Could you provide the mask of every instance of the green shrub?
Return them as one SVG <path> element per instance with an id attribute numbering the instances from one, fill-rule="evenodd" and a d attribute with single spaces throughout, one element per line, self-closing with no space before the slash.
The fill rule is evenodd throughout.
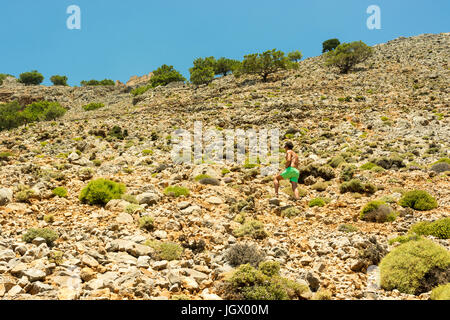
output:
<path id="1" fill-rule="evenodd" d="M 312 300 L 331 300 L 332 296 L 332 295 L 331 291 L 324 289 L 320 289 L 315 293 L 313 295 Z"/>
<path id="2" fill-rule="evenodd" d="M 164 194 L 166 195 L 174 197 L 187 196 L 190 194 L 190 190 L 184 187 L 174 186 L 170 186 L 166 188 L 165 187 Z"/>
<path id="3" fill-rule="evenodd" d="M 50 214 L 51 215 L 45 215 L 44 217 L 44 221 L 47 223 L 53 223 L 55 220 L 54 215 Z"/>
<path id="4" fill-rule="evenodd" d="M 377 167 L 377 165 L 375 163 L 369 162 L 365 164 L 360 167 L 361 170 L 371 170 L 375 167 Z"/>
<path id="5" fill-rule="evenodd" d="M 317 182 L 313 185 L 310 187 L 314 190 L 321 192 L 325 191 L 328 187 L 328 183 L 320 181 Z"/>
<path id="6" fill-rule="evenodd" d="M 53 75 L 50 79 L 53 84 L 53 85 L 58 86 L 68 86 L 67 81 L 68 80 L 67 76 Z"/>
<path id="7" fill-rule="evenodd" d="M 204 174 L 199 174 L 201 175 L 196 175 L 198 176 L 194 177 L 194 180 L 198 182 L 199 181 L 203 179 L 210 178 L 212 178 L 208 175 Z"/>
<path id="8" fill-rule="evenodd" d="M 437 161 L 434 163 L 433 164 L 433 165 L 441 163 L 445 163 L 450 164 L 450 159 L 448 158 L 441 158 L 441 159 Z"/>
<path id="9" fill-rule="evenodd" d="M 247 236 L 251 237 L 255 239 L 262 239 L 268 236 L 267 232 L 264 230 L 264 226 L 262 222 L 252 219 L 250 219 L 245 221 L 242 225 L 233 231 L 233 234 L 237 237 L 242 237 Z"/>
<path id="10" fill-rule="evenodd" d="M 276 261 L 264 261 L 266 262 L 261 262 L 259 265 L 259 270 L 265 275 L 271 277 L 276 276 L 280 274 L 280 263 Z"/>
<path id="11" fill-rule="evenodd" d="M 411 241 L 416 241 L 422 239 L 421 237 L 416 235 L 417 234 L 408 234 L 410 235 L 400 236 L 399 236 L 395 238 L 389 240 L 389 244 L 391 245 L 397 242 L 402 244 Z"/>
<path id="12" fill-rule="evenodd" d="M 82 108 L 86 111 L 90 111 L 99 109 L 104 107 L 106 106 L 102 103 L 89 103 L 88 105 L 84 105 Z"/>
<path id="13" fill-rule="evenodd" d="M 35 194 L 35 193 L 29 186 L 23 185 L 19 185 L 15 194 L 15 197 L 18 202 L 29 202 L 29 201 Z"/>
<path id="14" fill-rule="evenodd" d="M 425 239 L 415 241 L 410 241 L 405 243 L 394 249 L 387 255 L 383 258 L 379 266 L 380 267 L 381 285 L 385 290 L 391 290 L 396 289 L 404 293 L 418 295 L 422 293 L 427 292 L 437 285 L 442 284 L 441 281 L 448 282 L 448 271 L 450 267 L 450 253 L 443 247 Z M 447 277 L 444 276 L 447 271 Z"/>
<path id="15" fill-rule="evenodd" d="M 131 94 L 134 96 L 142 95 L 143 94 L 152 88 L 152 85 L 146 85 L 144 86 L 143 86 L 136 88 L 132 90 L 131 89 Z"/>
<path id="16" fill-rule="evenodd" d="M 321 207 L 325 206 L 326 202 L 325 203 L 324 199 L 320 198 L 315 198 L 311 200 L 308 205 L 310 206 L 308 207 L 317 207 L 315 206 Z"/>
<path id="17" fill-rule="evenodd" d="M 432 290 L 430 298 L 432 300 L 450 300 L 450 283 L 446 283 L 448 284 L 444 284 L 437 287 Z"/>
<path id="18" fill-rule="evenodd" d="M 125 208 L 125 212 L 131 214 L 138 213 L 136 212 L 141 212 L 145 209 L 143 207 L 137 204 L 128 204 Z"/>
<path id="19" fill-rule="evenodd" d="M 183 252 L 183 248 L 179 245 L 175 243 L 169 242 L 161 242 L 153 241 L 146 243 L 150 246 L 156 251 L 157 257 L 161 260 L 168 260 L 166 261 L 178 260 L 180 259 Z"/>
<path id="20" fill-rule="evenodd" d="M 182 81 L 183 83 L 186 79 L 176 70 L 175 70 L 173 66 L 168 66 L 164 64 L 156 70 L 152 72 L 154 73 L 153 74 L 150 80 L 150 83 L 152 87 L 162 86 L 166 86 L 168 84 L 172 82 Z"/>
<path id="21" fill-rule="evenodd" d="M 295 217 L 301 214 L 301 210 L 296 207 L 290 207 L 281 211 L 281 216 L 284 217 L 290 218 Z"/>
<path id="22" fill-rule="evenodd" d="M 341 156 L 335 156 L 337 157 L 333 157 L 328 163 L 331 167 L 336 168 L 340 165 L 340 164 L 345 162 L 345 159 Z"/>
<path id="23" fill-rule="evenodd" d="M 367 183 L 368 184 L 364 184 L 358 179 L 353 179 L 348 182 L 345 182 L 341 184 L 340 188 L 340 192 L 343 193 L 351 192 L 362 193 L 372 194 L 376 192 L 376 188 L 373 184 Z"/>
<path id="24" fill-rule="evenodd" d="M 404 194 L 400 200 L 399 205 L 403 207 L 408 207 L 412 208 L 416 210 L 423 211 L 432 210 L 438 206 L 436 199 L 431 196 L 428 192 L 421 190 L 414 190 Z"/>
<path id="25" fill-rule="evenodd" d="M 10 152 L 0 152 L 0 161 L 8 161 L 11 156 L 12 158 L 13 154 Z"/>
<path id="26" fill-rule="evenodd" d="M 418 235 L 432 236 L 436 238 L 443 239 L 450 239 L 450 218 L 448 217 L 437 220 L 433 222 L 425 222 L 427 221 L 417 223 L 412 226 L 409 232 L 414 233 Z"/>
<path id="27" fill-rule="evenodd" d="M 348 43 L 342 43 L 332 51 L 328 52 L 326 55 L 326 65 L 338 67 L 341 73 L 348 73 L 352 67 L 359 63 L 363 62 L 369 58 L 373 53 L 373 49 L 361 41 L 356 42 Z"/>
<path id="28" fill-rule="evenodd" d="M 357 168 L 356 167 L 355 165 L 347 164 L 345 164 L 341 172 L 341 176 L 340 177 L 342 181 L 349 181 L 353 178 Z"/>
<path id="29" fill-rule="evenodd" d="M 396 219 L 396 215 L 392 208 L 384 202 L 379 200 L 375 200 L 377 201 L 372 201 L 367 204 L 362 210 L 360 214 L 360 219 L 362 220 L 374 222 L 387 222 L 385 221 L 391 222 Z"/>
<path id="30" fill-rule="evenodd" d="M 12 75 L 0 73 L 0 86 L 2 85 L 4 80 L 9 76 L 10 76 Z"/>
<path id="31" fill-rule="evenodd" d="M 310 292 L 307 285 L 303 285 L 279 276 L 278 272 L 279 270 L 274 262 L 259 264 L 263 268 L 257 269 L 248 264 L 241 265 L 233 274 L 231 278 L 227 281 L 231 289 L 240 299 L 249 300 L 285 300 L 299 298 L 304 294 Z M 262 270 L 267 273 L 266 275 Z"/>
<path id="32" fill-rule="evenodd" d="M 86 81 L 84 80 L 80 82 L 81 86 L 114 86 L 115 84 L 115 82 L 113 80 L 109 79 L 105 79 L 100 81 L 96 80 L 92 80 Z"/>
<path id="33" fill-rule="evenodd" d="M 221 173 L 223 176 L 231 172 L 229 169 L 225 168 L 223 168 L 221 172 Z"/>
<path id="34" fill-rule="evenodd" d="M 153 150 L 146 149 L 142 151 L 142 154 L 145 156 L 149 155 L 153 155 L 154 151 L 153 153 Z"/>
<path id="35" fill-rule="evenodd" d="M 0 131 L 3 130 L 15 128 L 25 124 L 37 121 L 47 121 L 54 120 L 64 115 L 67 110 L 56 102 L 40 101 L 42 102 L 36 102 L 25 107 L 20 106 L 17 101 L 5 104 L 0 104 Z"/>
<path id="36" fill-rule="evenodd" d="M 49 121 L 54 120 L 64 115 L 68 111 L 59 104 L 60 103 L 55 102 L 43 101 L 39 101 L 41 102 L 36 102 L 29 105 L 24 109 L 23 114 L 27 122 L 42 121 Z"/>
<path id="37" fill-rule="evenodd" d="M 152 217 L 148 216 L 144 216 L 139 219 L 139 227 L 142 229 L 146 229 L 144 230 L 150 231 L 154 229 L 154 220 Z"/>
<path id="38" fill-rule="evenodd" d="M 26 242 L 26 243 L 30 243 L 36 238 L 44 238 L 48 246 L 52 245 L 55 240 L 59 237 L 58 233 L 52 230 L 47 228 L 39 229 L 31 228 L 33 229 L 29 229 L 22 237 L 22 240 Z"/>
<path id="39" fill-rule="evenodd" d="M 44 76 L 40 73 L 35 70 L 34 71 L 22 73 L 19 77 L 19 82 L 24 84 L 27 85 L 38 85 L 42 83 L 44 79 Z"/>
<path id="40" fill-rule="evenodd" d="M 121 197 L 121 199 L 126 201 L 132 204 L 138 204 L 138 201 L 135 196 L 128 194 L 123 194 Z"/>
<path id="41" fill-rule="evenodd" d="M 108 135 L 109 136 L 115 138 L 119 140 L 124 140 L 128 135 L 128 131 L 127 129 L 123 129 L 119 126 L 115 126 L 109 130 Z"/>
<path id="42" fill-rule="evenodd" d="M 66 188 L 62 187 L 58 187 L 54 189 L 53 188 L 52 192 L 54 195 L 59 197 L 66 198 L 68 196 L 68 192 Z"/>
<path id="43" fill-rule="evenodd" d="M 323 48 L 322 53 L 327 53 L 325 52 L 331 51 L 335 49 L 340 45 L 340 41 L 338 39 L 334 38 L 332 39 L 330 39 L 323 42 Z"/>
<path id="44" fill-rule="evenodd" d="M 338 226 L 338 231 L 349 233 L 353 232 L 357 232 L 358 230 L 358 228 L 352 225 L 348 224 L 342 224 Z"/>
<path id="45" fill-rule="evenodd" d="M 115 199 L 120 199 L 123 193 L 125 193 L 126 189 L 125 185 L 108 180 L 104 179 L 98 179 L 89 182 L 87 186 L 81 191 L 79 199 L 84 203 L 87 203 L 92 205 L 97 204 L 102 205 L 106 205 L 110 200 Z"/>

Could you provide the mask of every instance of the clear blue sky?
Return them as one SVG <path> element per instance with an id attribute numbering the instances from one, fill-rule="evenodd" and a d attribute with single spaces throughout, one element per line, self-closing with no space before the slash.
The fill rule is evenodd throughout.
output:
<path id="1" fill-rule="evenodd" d="M 246 54 L 276 48 L 287 52 L 298 49 L 303 52 L 304 57 L 320 55 L 323 40 L 336 37 L 343 42 L 361 40 L 370 45 L 386 42 L 400 36 L 411 36 L 426 33 L 450 32 L 450 0 L 444 0 L 291 0 L 140 0 L 9 0 L 2 0 L 0 6 L 0 73 L 9 73 L 17 76 L 23 72 L 36 69 L 45 75 L 44 84 L 50 84 L 49 77 L 55 74 L 68 75 L 70 85 L 78 85 L 81 80 L 109 78 L 126 82 L 131 75 L 142 75 L 148 73 L 164 63 L 172 65 L 187 77 L 194 58 L 207 56 L 226 57 L 240 59 Z M 66 8 L 73 3 L 81 8 L 81 30 L 68 30 L 66 26 Z M 370 30 L 366 27 L 367 7 L 374 4 L 381 8 L 382 30 Z"/>

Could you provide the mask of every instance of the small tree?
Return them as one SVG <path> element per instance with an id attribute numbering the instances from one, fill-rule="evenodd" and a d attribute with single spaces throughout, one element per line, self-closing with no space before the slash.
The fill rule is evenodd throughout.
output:
<path id="1" fill-rule="evenodd" d="M 153 72 L 153 75 L 150 81 L 152 87 L 163 86 L 164 86 L 172 82 L 181 81 L 185 81 L 186 79 L 176 70 L 175 70 L 173 66 L 168 66 L 164 64 L 165 65 L 163 65 Z"/>
<path id="2" fill-rule="evenodd" d="M 269 50 L 261 54 L 256 53 L 245 56 L 240 68 L 239 73 L 250 74 L 259 74 L 262 78 L 263 82 L 267 82 L 267 79 L 269 75 L 276 72 L 280 70 L 286 70 L 290 68 L 295 67 L 289 60 L 282 51 L 278 51 L 275 49 Z"/>
<path id="3" fill-rule="evenodd" d="M 354 66 L 359 63 L 363 62 L 369 58 L 373 53 L 373 49 L 361 41 L 340 44 L 335 50 L 331 51 L 326 54 L 326 66 L 335 66 L 339 68 L 341 73 L 347 73 Z"/>
<path id="4" fill-rule="evenodd" d="M 214 69 L 211 67 L 206 67 L 202 68 L 191 68 L 190 71 L 191 76 L 190 77 L 190 81 L 195 85 L 206 84 L 211 82 L 214 78 Z"/>
<path id="5" fill-rule="evenodd" d="M 323 42 L 323 49 L 322 53 L 327 53 L 325 52 L 331 51 L 335 49 L 340 45 L 340 41 L 338 39 L 334 38 L 332 39 L 330 39 Z"/>
<path id="6" fill-rule="evenodd" d="M 42 83 L 44 79 L 44 76 L 40 73 L 35 70 L 33 70 L 33 71 L 20 74 L 19 81 L 19 82 L 24 84 L 27 85 L 38 85 Z"/>
<path id="7" fill-rule="evenodd" d="M 202 58 L 198 58 L 194 60 L 193 65 L 194 65 L 192 69 L 200 69 L 211 68 L 214 70 L 216 66 L 217 62 L 215 58 L 212 56 L 210 57 Z"/>
<path id="8" fill-rule="evenodd" d="M 53 75 L 50 79 L 53 84 L 53 85 L 58 86 L 68 86 L 67 81 L 68 80 L 67 76 Z"/>
<path id="9" fill-rule="evenodd" d="M 289 61 L 293 62 L 297 62 L 301 60 L 302 58 L 302 53 L 299 51 L 298 50 L 288 53 L 288 57 Z"/>
<path id="10" fill-rule="evenodd" d="M 215 75 L 221 75 L 226 76 L 228 73 L 233 72 L 240 63 L 239 61 L 222 57 L 216 61 L 214 68 Z"/>
<path id="11" fill-rule="evenodd" d="M 80 82 L 81 86 L 114 86 L 115 84 L 115 82 L 113 80 L 109 79 L 105 79 L 100 81 L 96 80 L 92 80 L 86 81 L 84 80 Z"/>

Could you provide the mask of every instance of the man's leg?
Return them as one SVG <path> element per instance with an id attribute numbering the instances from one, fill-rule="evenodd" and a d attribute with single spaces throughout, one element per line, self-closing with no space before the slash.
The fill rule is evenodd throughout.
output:
<path id="1" fill-rule="evenodd" d="M 275 192 L 277 198 L 279 194 L 279 181 L 283 179 L 284 178 L 280 175 L 276 176 L 275 176 L 273 180 L 274 182 Z"/>
<path id="2" fill-rule="evenodd" d="M 293 182 L 291 181 L 292 188 L 295 196 L 295 199 L 298 200 L 300 199 L 299 195 L 298 184 L 295 182 Z"/>

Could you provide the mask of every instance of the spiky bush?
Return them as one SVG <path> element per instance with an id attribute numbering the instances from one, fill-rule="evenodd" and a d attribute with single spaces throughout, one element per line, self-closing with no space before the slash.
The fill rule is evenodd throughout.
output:
<path id="1" fill-rule="evenodd" d="M 362 210 L 360 214 L 360 219 L 362 220 L 374 222 L 384 222 L 388 221 L 391 222 L 396 219 L 396 215 L 392 208 L 383 201 L 377 200 L 376 201 L 372 201 L 367 204 Z"/>
<path id="2" fill-rule="evenodd" d="M 281 216 L 284 217 L 290 218 L 295 217 L 301 214 L 301 210 L 295 207 L 290 207 L 281 211 Z"/>
<path id="3" fill-rule="evenodd" d="M 105 105 L 102 103 L 90 103 L 88 104 L 83 106 L 82 108 L 86 111 L 90 111 L 99 109 L 104 107 Z"/>
<path id="4" fill-rule="evenodd" d="M 432 236 L 441 239 L 450 239 L 450 218 L 448 217 L 437 220 L 433 222 L 428 222 L 426 221 L 417 223 L 412 226 L 409 232 L 414 233 L 418 235 Z"/>
<path id="5" fill-rule="evenodd" d="M 339 224 L 338 231 L 339 231 L 348 233 L 353 232 L 359 231 L 357 230 L 359 229 L 354 226 L 349 224 L 341 224 L 340 226 Z"/>
<path id="6" fill-rule="evenodd" d="M 402 197 L 399 202 L 399 205 L 403 207 L 409 207 L 421 211 L 426 211 L 434 209 L 438 206 L 436 199 L 427 192 L 422 190 L 414 190 L 406 193 Z"/>
<path id="7" fill-rule="evenodd" d="M 183 248 L 179 245 L 175 243 L 171 242 L 166 242 L 150 241 L 152 242 L 147 242 L 146 244 L 153 248 L 156 252 L 157 258 L 160 260 L 168 260 L 166 261 L 178 260 L 180 259 L 183 252 Z"/>
<path id="8" fill-rule="evenodd" d="M 255 267 L 259 265 L 259 263 L 263 261 L 265 257 L 264 253 L 258 249 L 256 245 L 242 244 L 236 244 L 230 248 L 225 255 L 226 259 L 231 266 L 235 267 L 239 266 L 243 264 L 249 264 Z"/>
<path id="9" fill-rule="evenodd" d="M 252 219 L 248 219 L 239 227 L 233 231 L 233 234 L 237 237 L 242 237 L 247 236 L 256 239 L 262 239 L 268 236 L 267 232 L 264 230 L 264 226 L 263 223 L 257 220 Z"/>
<path id="10" fill-rule="evenodd" d="M 309 287 L 295 282 L 285 278 L 280 277 L 279 272 L 279 265 L 273 262 L 259 264 L 261 268 L 257 269 L 248 264 L 242 265 L 234 272 L 231 278 L 227 280 L 230 288 L 233 293 L 238 295 L 239 299 L 250 300 L 286 300 L 290 299 L 301 298 L 302 294 L 309 293 Z"/>
<path id="11" fill-rule="evenodd" d="M 190 190 L 184 187 L 174 186 L 170 186 L 166 188 L 165 187 L 164 194 L 166 195 L 174 197 L 187 196 L 190 194 Z"/>
<path id="12" fill-rule="evenodd" d="M 62 187 L 58 187 L 54 189 L 53 188 L 52 192 L 54 195 L 59 197 L 66 198 L 68 196 L 68 192 L 66 188 Z"/>
<path id="13" fill-rule="evenodd" d="M 380 264 L 381 285 L 384 289 L 389 290 L 396 289 L 404 293 L 417 295 L 430 290 L 437 285 L 450 281 L 450 255 L 449 251 L 429 240 L 423 239 L 417 241 L 410 241 L 405 243 L 394 249 L 387 255 L 383 258 Z"/>
<path id="14" fill-rule="evenodd" d="M 30 243 L 36 238 L 44 238 L 48 246 L 52 245 L 55 240 L 59 237 L 58 233 L 52 230 L 47 228 L 39 229 L 31 228 L 33 229 L 29 229 L 22 237 L 22 240 L 26 242 L 26 243 Z"/>
<path id="15" fill-rule="evenodd" d="M 104 179 L 98 179 L 89 182 L 87 186 L 81 191 L 79 198 L 83 203 L 87 203 L 93 205 L 97 204 L 100 205 L 106 205 L 110 200 L 115 199 L 120 199 L 123 194 L 125 193 L 126 189 L 125 185 L 108 180 Z"/>
<path id="16" fill-rule="evenodd" d="M 373 184 L 369 183 L 364 184 L 358 179 L 353 179 L 349 181 L 342 183 L 340 187 L 340 192 L 343 193 L 351 192 L 360 193 L 364 193 L 371 194 L 375 193 L 377 189 L 376 188 Z"/>
<path id="17" fill-rule="evenodd" d="M 310 206 L 308 207 L 321 207 L 325 206 L 326 203 L 324 199 L 320 198 L 315 198 L 311 200 L 308 205 Z"/>
<path id="18" fill-rule="evenodd" d="M 154 220 L 152 217 L 148 216 L 144 216 L 139 219 L 139 227 L 142 229 L 146 229 L 144 230 L 150 231 L 154 229 Z"/>
<path id="19" fill-rule="evenodd" d="M 438 286 L 432 290 L 430 298 L 432 300 L 450 300 L 450 283 L 446 283 L 448 284 Z"/>

